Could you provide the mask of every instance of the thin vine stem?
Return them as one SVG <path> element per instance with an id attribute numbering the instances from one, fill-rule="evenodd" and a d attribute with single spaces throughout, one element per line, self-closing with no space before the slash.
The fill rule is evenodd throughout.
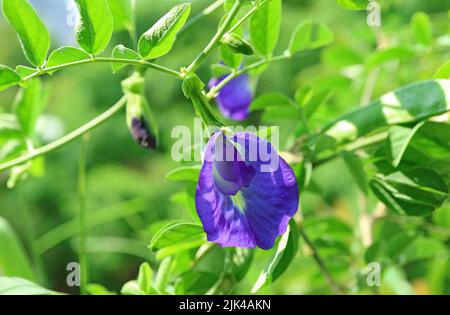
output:
<path id="1" fill-rule="evenodd" d="M 215 98 L 222 88 L 223 88 L 232 80 L 237 77 L 241 75 L 249 72 L 252 70 L 262 66 L 269 63 L 284 60 L 289 59 L 292 55 L 284 54 L 275 57 L 267 58 L 260 60 L 238 70 L 234 70 L 218 84 L 210 89 L 207 95 L 208 99 L 212 99 Z"/>
<path id="2" fill-rule="evenodd" d="M 225 0 L 217 0 L 215 1 L 209 5 L 199 13 L 190 19 L 180 31 L 177 35 L 177 38 L 180 38 L 187 30 L 198 22 L 203 18 L 210 15 L 211 14 L 220 8 L 225 2 Z"/>
<path id="3" fill-rule="evenodd" d="M 122 109 L 124 108 L 127 99 L 124 95 L 120 100 L 106 111 L 89 122 L 63 137 L 57 140 L 39 148 L 35 148 L 34 150 L 27 153 L 21 156 L 1 164 L 0 165 L 0 171 L 6 170 L 18 165 L 25 163 L 35 158 L 46 154 L 78 138 L 87 132 L 92 130 L 107 120 Z"/>
<path id="4" fill-rule="evenodd" d="M 311 240 L 309 238 L 302 227 L 300 227 L 299 232 L 300 234 L 303 238 L 310 249 L 312 253 L 314 259 L 319 267 L 319 268 L 321 272 L 332 289 L 336 294 L 342 294 L 344 293 L 341 287 L 338 283 L 336 283 L 321 257 L 320 256 L 315 246 Z"/>
<path id="5" fill-rule="evenodd" d="M 89 137 L 89 133 L 84 133 L 81 138 L 81 142 L 79 159 L 78 186 L 79 212 L 79 248 L 80 280 L 80 293 L 84 296 L 87 292 L 86 288 L 87 288 L 89 273 L 89 269 L 87 253 L 87 225 L 86 218 L 87 214 L 86 195 L 86 168 L 87 152 L 87 148 Z"/>
<path id="6" fill-rule="evenodd" d="M 102 63 L 115 63 L 139 66 L 156 70 L 176 77 L 179 79 L 183 79 L 183 75 L 179 72 L 144 60 L 134 60 L 118 58 L 96 57 L 96 58 L 80 60 L 56 66 L 45 68 L 38 71 L 22 79 L 22 81 L 27 81 L 45 74 L 48 74 L 55 71 L 64 69 L 76 66 L 85 64 Z"/>
<path id="7" fill-rule="evenodd" d="M 192 63 L 187 67 L 186 72 L 190 73 L 191 72 L 195 72 L 201 64 L 209 55 L 219 44 L 223 36 L 227 31 L 230 25 L 242 6 L 242 0 L 237 0 L 221 25 L 214 36 L 208 44 Z"/>

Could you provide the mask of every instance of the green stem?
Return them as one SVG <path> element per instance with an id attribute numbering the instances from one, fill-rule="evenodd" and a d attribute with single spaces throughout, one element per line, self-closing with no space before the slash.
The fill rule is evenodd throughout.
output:
<path id="1" fill-rule="evenodd" d="M 78 188 L 79 200 L 79 225 L 80 229 L 79 244 L 79 252 L 80 274 L 81 281 L 80 286 L 80 293 L 85 296 L 89 277 L 88 268 L 87 245 L 87 232 L 86 213 L 87 209 L 86 202 L 86 170 L 87 148 L 88 141 L 89 137 L 89 133 L 84 133 L 81 139 L 81 146 L 79 160 Z"/>
<path id="2" fill-rule="evenodd" d="M 97 57 L 94 59 L 88 59 L 76 61 L 69 63 L 51 67 L 45 68 L 22 79 L 22 81 L 27 81 L 39 76 L 53 72 L 59 70 L 84 64 L 101 63 L 115 63 L 139 66 L 156 70 L 176 77 L 181 80 L 183 75 L 179 72 L 156 64 L 148 62 L 144 60 L 134 60 L 118 58 L 111 58 Z"/>
<path id="3" fill-rule="evenodd" d="M 283 60 L 287 59 L 291 57 L 290 55 L 279 55 L 279 56 L 268 58 L 263 59 L 253 63 L 241 69 L 234 70 L 224 79 L 217 85 L 210 89 L 207 95 L 208 99 L 210 100 L 216 97 L 220 90 L 226 86 L 230 81 L 239 76 L 259 67 L 269 63 Z"/>
<path id="4" fill-rule="evenodd" d="M 177 35 L 177 38 L 180 38 L 188 29 L 194 25 L 203 18 L 211 14 L 221 7 L 224 4 L 225 0 L 217 0 L 211 4 L 199 13 L 190 19 L 181 30 Z"/>
<path id="5" fill-rule="evenodd" d="M 331 155 L 314 161 L 314 167 L 317 167 L 326 163 L 340 156 L 341 152 L 346 151 L 355 151 L 367 148 L 368 147 L 379 144 L 385 141 L 387 137 L 387 132 L 381 132 L 372 136 L 359 139 L 354 142 L 348 144 L 340 147 L 337 151 Z"/>
<path id="6" fill-rule="evenodd" d="M 342 294 L 344 293 L 342 289 L 339 284 L 336 283 L 331 275 L 330 271 L 327 268 L 325 264 L 319 254 L 314 244 L 313 243 L 306 234 L 303 228 L 304 227 L 300 227 L 299 232 L 300 234 L 303 238 L 310 249 L 312 253 L 314 259 L 319 267 L 319 268 L 325 279 L 336 294 Z"/>
<path id="7" fill-rule="evenodd" d="M 85 133 L 95 128 L 107 120 L 112 116 L 121 110 L 125 106 L 127 98 L 124 95 L 120 100 L 106 111 L 89 122 L 74 131 L 59 139 L 44 146 L 39 148 L 35 148 L 34 150 L 12 160 L 0 164 L 0 171 L 6 170 L 29 161 L 35 158 L 46 154 L 74 140 L 81 136 Z"/>
<path id="8" fill-rule="evenodd" d="M 223 22 L 214 36 L 208 44 L 192 63 L 187 67 L 186 72 L 195 72 L 201 64 L 208 56 L 213 50 L 215 48 L 219 45 L 220 41 L 232 22 L 235 17 L 239 11 L 242 5 L 242 0 L 237 0 Z"/>

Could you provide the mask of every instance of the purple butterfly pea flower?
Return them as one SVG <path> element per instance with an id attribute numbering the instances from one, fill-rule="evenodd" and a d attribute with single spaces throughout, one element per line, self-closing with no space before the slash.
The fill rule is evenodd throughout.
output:
<path id="1" fill-rule="evenodd" d="M 245 120 L 249 114 L 249 108 L 253 98 L 253 93 L 251 88 L 248 74 L 243 74 L 233 79 L 223 87 L 216 98 L 216 101 L 222 114 L 226 117 L 238 121 Z M 209 88 L 216 86 L 226 78 L 224 75 L 223 77 L 210 79 Z"/>
<path id="2" fill-rule="evenodd" d="M 223 247 L 237 247 L 252 248 L 257 246 L 263 249 L 268 249 L 272 248 L 277 237 L 285 232 L 289 221 L 299 208 L 299 194 L 295 175 L 291 168 L 278 154 L 269 142 L 249 133 L 237 133 L 229 139 L 223 132 L 218 132 L 212 136 L 207 145 L 196 191 L 196 208 L 209 241 L 214 242 Z"/>

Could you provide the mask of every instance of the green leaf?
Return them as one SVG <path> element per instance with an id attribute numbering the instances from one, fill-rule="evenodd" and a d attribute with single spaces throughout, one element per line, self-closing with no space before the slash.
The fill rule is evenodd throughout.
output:
<path id="1" fill-rule="evenodd" d="M 225 65 L 221 64 L 212 64 L 211 67 L 212 76 L 217 78 L 220 77 L 227 75 L 229 75 L 232 71 L 233 70 L 229 67 Z"/>
<path id="2" fill-rule="evenodd" d="M 153 271 L 149 264 L 148 263 L 144 263 L 140 265 L 139 272 L 137 280 L 138 285 L 142 292 L 146 293 L 147 294 L 151 293 L 152 289 L 153 275 Z"/>
<path id="3" fill-rule="evenodd" d="M 228 66 L 235 69 L 239 68 L 242 64 L 244 56 L 241 54 L 237 54 L 232 51 L 230 47 L 221 44 L 220 48 L 221 56 L 224 63 Z"/>
<path id="4" fill-rule="evenodd" d="M 429 16 L 423 12 L 416 12 L 413 16 L 411 22 L 411 30 L 413 35 L 416 42 L 425 46 L 430 46 L 433 39 L 433 35 L 432 28 Z"/>
<path id="5" fill-rule="evenodd" d="M 113 58 L 124 59 L 133 60 L 137 60 L 141 59 L 140 55 L 137 52 L 122 45 L 118 45 L 113 49 L 112 56 Z M 117 63 L 112 63 L 111 66 L 113 70 L 113 72 L 116 72 L 121 69 L 127 66 L 127 64 Z"/>
<path id="6" fill-rule="evenodd" d="M 22 79 L 31 75 L 35 74 L 37 71 L 37 69 L 25 66 L 20 65 L 16 67 L 15 70 L 17 73 Z M 26 85 L 27 82 L 22 82 Z"/>
<path id="7" fill-rule="evenodd" d="M 359 156 L 354 153 L 345 151 L 345 152 L 340 153 L 347 167 L 356 183 L 362 192 L 366 195 L 368 194 L 368 183 L 363 163 Z"/>
<path id="8" fill-rule="evenodd" d="M 29 82 L 28 87 L 19 91 L 14 103 L 14 110 L 17 116 L 23 132 L 26 136 L 30 137 L 34 136 L 36 124 L 38 118 L 42 113 L 44 109 L 46 104 L 45 100 L 46 94 L 43 87 L 40 79 L 36 78 Z"/>
<path id="9" fill-rule="evenodd" d="M 280 239 L 278 244 L 276 250 L 275 254 L 271 261 L 264 271 L 262 272 L 251 290 L 252 293 L 256 293 L 258 291 L 262 288 L 272 283 L 278 279 L 287 269 L 295 257 L 298 250 L 298 238 L 299 238 L 296 224 L 294 220 L 291 220 L 288 227 L 286 231 Z"/>
<path id="10" fill-rule="evenodd" d="M 371 181 L 370 185 L 377 197 L 388 207 L 403 215 L 420 216 L 428 215 L 441 206 L 448 197 L 448 187 L 441 177 L 432 170 L 423 168 L 414 168 L 392 173 L 387 176 L 379 176 Z"/>
<path id="11" fill-rule="evenodd" d="M 406 61 L 412 59 L 415 55 L 415 51 L 411 48 L 407 46 L 394 46 L 396 47 L 391 47 L 381 50 L 379 50 L 370 55 L 366 63 L 368 68 L 372 68 L 375 66 L 380 65 L 386 62 L 395 60 L 400 61 Z"/>
<path id="12" fill-rule="evenodd" d="M 166 226 L 157 233 L 152 239 L 149 248 L 154 251 L 158 251 L 156 255 L 157 259 L 162 259 L 175 253 L 197 247 L 206 242 L 206 236 L 201 225 L 190 223 L 171 223 Z"/>
<path id="13" fill-rule="evenodd" d="M 270 56 L 276 47 L 278 40 L 281 27 L 282 7 L 282 0 L 272 0 L 258 9 L 250 20 L 250 34 L 253 45 L 259 53 L 266 56 Z"/>
<path id="14" fill-rule="evenodd" d="M 251 111 L 266 109 L 270 107 L 282 107 L 289 106 L 294 107 L 295 103 L 288 97 L 283 94 L 279 93 L 269 92 L 271 93 L 264 94 L 258 97 L 251 103 L 250 108 Z"/>
<path id="15" fill-rule="evenodd" d="M 398 295 L 411 295 L 415 293 L 413 289 L 408 281 L 404 272 L 400 267 L 396 266 L 388 266 L 383 272 L 381 282 L 381 286 L 380 290 L 381 294 Z"/>
<path id="16" fill-rule="evenodd" d="M 320 48 L 325 46 L 331 43 L 334 39 L 334 35 L 332 31 L 325 24 L 319 23 L 315 23 L 311 21 L 305 21 L 298 26 L 292 35 L 288 50 L 292 54 L 302 51 Z"/>
<path id="17" fill-rule="evenodd" d="M 3 12 L 5 17 L 14 28 L 17 33 L 23 50 L 27 59 L 36 67 L 41 67 L 44 65 L 50 45 L 50 36 L 48 31 L 44 24 L 37 14 L 35 10 L 27 0 L 3 0 Z"/>
<path id="18" fill-rule="evenodd" d="M 368 0 L 336 0 L 337 3 L 341 6 L 347 9 L 352 10 L 366 10 L 367 8 L 368 2 L 369 4 Z"/>
<path id="19" fill-rule="evenodd" d="M 26 254 L 25 250 L 20 242 L 18 236 L 6 220 L 0 217 L 0 275 L 19 277 L 34 281 L 33 271 L 29 259 Z M 1 295 L 3 283 L 0 279 L 0 293 Z"/>
<path id="20" fill-rule="evenodd" d="M 84 51 L 80 49 L 73 47 L 62 47 L 57 49 L 51 53 L 45 68 L 50 68 L 79 61 L 91 59 L 91 57 Z"/>
<path id="21" fill-rule="evenodd" d="M 438 79 L 450 79 L 450 60 L 449 60 L 440 67 L 436 72 L 433 77 L 433 78 Z"/>
<path id="22" fill-rule="evenodd" d="M 121 294 L 124 295 L 145 295 L 145 294 L 140 288 L 136 280 L 131 280 L 124 284 L 121 289 Z"/>
<path id="23" fill-rule="evenodd" d="M 254 254 L 254 250 L 246 248 L 235 248 L 232 258 L 232 263 L 230 273 L 238 283 L 239 282 L 244 279 L 248 272 L 252 263 Z"/>
<path id="24" fill-rule="evenodd" d="M 168 292 L 166 290 L 170 280 L 171 270 L 172 272 L 172 266 L 173 262 L 172 257 L 165 257 L 160 264 L 155 280 L 155 289 L 159 292 L 164 294 Z"/>
<path id="25" fill-rule="evenodd" d="M 357 109 L 338 118 L 334 121 L 325 126 L 322 132 L 327 136 L 331 137 L 335 141 L 335 145 L 352 141 L 373 131 L 378 130 L 382 130 L 383 127 L 425 120 L 430 117 L 442 114 L 450 110 L 450 81 L 446 80 L 431 80 L 414 83 L 386 94 L 379 99 L 366 106 Z"/>
<path id="26" fill-rule="evenodd" d="M 168 53 L 171 49 L 176 39 L 177 34 L 185 24 L 189 16 L 191 9 L 191 3 L 182 3 L 172 8 L 170 11 L 159 20 L 146 32 L 141 37 L 138 44 L 139 52 L 144 59 L 154 59 L 162 56 Z"/>
<path id="27" fill-rule="evenodd" d="M 450 229 L 450 204 L 448 203 L 443 206 L 435 211 L 433 214 L 433 221 L 434 223 L 439 225 Z"/>
<path id="28" fill-rule="evenodd" d="M 352 48 L 341 44 L 337 44 L 331 46 L 323 51 L 322 58 L 325 63 L 337 67 L 345 67 L 355 65 L 359 65 L 364 64 L 364 60 L 362 56 L 358 52 Z"/>
<path id="29" fill-rule="evenodd" d="M 201 165 L 195 165 L 191 166 L 187 166 L 178 168 L 171 171 L 166 175 L 166 180 L 175 181 L 184 181 L 197 182 L 198 180 L 201 167 Z"/>
<path id="30" fill-rule="evenodd" d="M 389 129 L 388 134 L 388 141 L 386 142 L 388 155 L 388 159 L 394 167 L 397 167 L 400 163 L 405 152 L 411 140 L 418 130 L 423 126 L 425 122 L 417 123 L 413 128 L 409 128 L 401 126 L 394 126 Z"/>
<path id="31" fill-rule="evenodd" d="M 135 16 L 134 18 L 135 10 L 135 0 L 107 0 L 113 17 L 114 30 L 117 31 L 126 30 L 132 32 L 135 28 Z"/>
<path id="32" fill-rule="evenodd" d="M 21 79 L 21 78 L 17 72 L 16 72 L 12 69 L 3 65 L 0 65 L 0 91 L 4 90 L 19 83 Z"/>
<path id="33" fill-rule="evenodd" d="M 16 277 L 0 277 L 0 295 L 54 295 L 59 293 L 51 291 L 40 286 L 28 280 Z"/>
<path id="34" fill-rule="evenodd" d="M 445 245 L 439 240 L 430 237 L 426 237 L 420 236 L 413 240 L 399 255 L 399 263 L 403 265 L 422 260 L 428 259 L 432 259 L 438 257 L 445 257 L 447 249 Z"/>
<path id="35" fill-rule="evenodd" d="M 19 123 L 16 115 L 12 114 L 0 114 L 0 141 L 4 141 L 10 139 L 21 138 L 22 136 L 21 127 Z"/>
<path id="36" fill-rule="evenodd" d="M 83 50 L 94 56 L 102 52 L 107 46 L 111 38 L 113 30 L 113 19 L 107 0 L 99 0 L 95 1 L 85 0 L 75 0 L 79 7 L 80 17 L 75 28 L 75 32 L 77 41 Z"/>
<path id="37" fill-rule="evenodd" d="M 319 108 L 321 106 L 326 103 L 332 94 L 330 90 L 321 88 L 317 88 L 309 86 L 304 86 L 296 91 L 295 99 L 297 103 L 303 110 L 304 116 L 308 119 L 312 117 Z"/>
<path id="38" fill-rule="evenodd" d="M 180 276 L 175 286 L 176 288 L 176 294 L 179 295 L 189 294 L 198 295 L 206 294 L 210 288 L 214 286 L 219 277 L 213 273 L 207 272 L 190 271 Z"/>

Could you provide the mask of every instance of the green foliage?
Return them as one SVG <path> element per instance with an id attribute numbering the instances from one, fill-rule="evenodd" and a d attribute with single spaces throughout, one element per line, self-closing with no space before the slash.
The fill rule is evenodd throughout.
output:
<path id="1" fill-rule="evenodd" d="M 36 67 L 41 67 L 44 65 L 50 45 L 50 36 L 48 31 L 44 24 L 27 0 L 6 0 L 2 2 L 3 14 L 14 28 L 17 33 L 21 43 L 21 45 L 27 59 Z"/>
<path id="2" fill-rule="evenodd" d="M 34 274 L 28 257 L 17 235 L 6 220 L 0 217 L 0 279 L 3 279 L 1 276 L 19 277 L 30 280 L 34 280 Z M 13 288 L 8 283 L 4 283 L 0 280 L 0 294 Z M 13 278 L 9 281 L 13 284 Z"/>
<path id="3" fill-rule="evenodd" d="M 329 44 L 334 41 L 334 36 L 331 30 L 324 24 L 313 23 L 312 21 L 305 21 L 297 27 L 292 36 L 288 51 L 292 54 L 302 51 L 320 48 Z"/>
<path id="4" fill-rule="evenodd" d="M 296 255 L 298 248 L 298 240 L 299 238 L 297 230 L 297 226 L 294 220 L 291 220 L 288 229 L 280 239 L 274 256 L 267 267 L 260 275 L 258 279 L 254 285 L 251 291 L 255 293 L 265 286 L 270 284 L 277 280 L 280 275 L 284 273 L 289 266 Z"/>
<path id="5" fill-rule="evenodd" d="M 113 48 L 112 57 L 120 59 L 137 60 L 141 58 L 139 54 L 133 50 L 126 47 L 122 45 L 119 45 Z M 127 66 L 125 63 L 112 63 L 111 65 L 114 72 L 116 72 L 121 69 Z"/>
<path id="6" fill-rule="evenodd" d="M 368 0 L 336 0 L 337 3 L 341 6 L 347 9 L 352 10 L 366 10 L 368 4 Z"/>
<path id="7" fill-rule="evenodd" d="M 253 45 L 258 52 L 266 56 L 270 56 L 276 47 L 278 42 L 281 25 L 282 9 L 282 0 L 273 0 L 260 7 L 252 17 L 250 21 L 250 34 Z"/>
<path id="8" fill-rule="evenodd" d="M 94 56 L 102 52 L 108 44 L 111 38 L 113 30 L 113 18 L 107 0 L 90 1 L 86 0 L 75 0 L 79 7 L 80 14 L 80 18 L 77 23 L 75 30 L 77 42 L 85 51 Z"/>
<path id="9" fill-rule="evenodd" d="M 52 52 L 49 57 L 48 61 L 46 65 L 47 68 L 55 67 L 70 63 L 77 62 L 84 60 L 90 59 L 89 54 L 82 50 L 74 47 L 61 47 Z"/>
<path id="10" fill-rule="evenodd" d="M 183 3 L 174 7 L 165 15 L 159 20 L 146 32 L 140 38 L 138 46 L 140 55 L 145 59 L 154 59 L 162 56 L 168 53 L 171 49 L 176 39 L 177 34 L 185 24 L 190 14 L 191 7 L 191 3 Z"/>
<path id="11" fill-rule="evenodd" d="M 15 277 L 0 277 L 0 295 L 53 295 L 58 294 L 47 289 L 41 287 L 34 283 L 24 279 Z"/>
<path id="12" fill-rule="evenodd" d="M 117 31 L 126 30 L 130 32 L 133 32 L 135 28 L 135 7 L 134 0 L 107 0 L 113 17 L 114 25 L 114 30 Z"/>
<path id="13" fill-rule="evenodd" d="M 42 113 L 45 107 L 46 103 L 46 95 L 43 90 L 44 88 L 39 78 L 31 81 L 28 85 L 26 89 L 22 89 L 17 96 L 14 105 L 14 110 L 20 124 L 22 132 L 25 136 L 30 138 L 34 136 L 35 132 L 36 124 L 38 118 Z"/>
<path id="14" fill-rule="evenodd" d="M 425 46 L 430 46 L 432 42 L 433 38 L 432 28 L 430 20 L 427 14 L 422 12 L 416 12 L 412 18 L 411 23 L 411 28 L 414 38 L 416 42 Z"/>
<path id="15" fill-rule="evenodd" d="M 15 85 L 20 82 L 20 77 L 18 73 L 11 69 L 5 66 L 1 65 L 0 66 L 0 91 L 8 88 Z"/>
<path id="16" fill-rule="evenodd" d="M 205 242 L 205 234 L 201 225 L 190 223 L 182 223 L 176 222 L 167 225 L 154 235 L 150 243 L 149 248 L 157 252 L 156 256 L 159 260 L 183 250 L 188 250 L 192 248 L 198 247 Z"/>

